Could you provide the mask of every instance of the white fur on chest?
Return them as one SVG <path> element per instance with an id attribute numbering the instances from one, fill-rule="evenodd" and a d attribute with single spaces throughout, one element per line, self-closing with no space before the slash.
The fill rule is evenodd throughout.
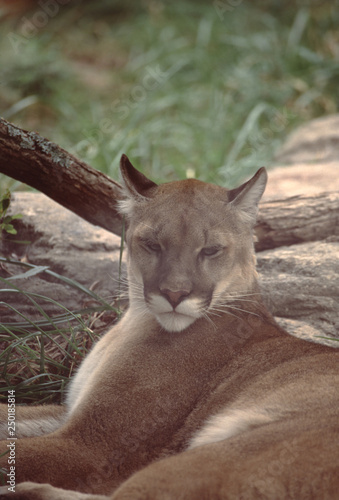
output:
<path id="1" fill-rule="evenodd" d="M 104 339 L 101 339 L 87 356 L 80 366 L 80 368 L 71 382 L 67 393 L 66 404 L 69 414 L 72 413 L 79 404 L 86 394 L 91 389 L 92 385 L 96 378 L 97 371 L 100 367 L 105 348 Z"/>

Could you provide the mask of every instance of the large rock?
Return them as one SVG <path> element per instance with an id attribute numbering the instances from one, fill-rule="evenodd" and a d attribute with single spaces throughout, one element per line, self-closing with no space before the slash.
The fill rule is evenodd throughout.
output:
<path id="1" fill-rule="evenodd" d="M 333 161 L 339 162 L 339 114 L 337 114 L 315 119 L 297 128 L 286 140 L 284 144 L 276 154 L 274 159 L 280 164 L 315 163 L 321 163 Z"/>
<path id="2" fill-rule="evenodd" d="M 283 199 L 290 196 L 307 195 L 313 195 L 322 192 L 329 192 L 334 191 L 339 192 L 339 160 L 336 162 L 326 162 L 303 164 L 298 163 L 294 165 L 288 165 L 276 167 L 269 171 L 269 178 L 263 199 Z"/>
<path id="3" fill-rule="evenodd" d="M 121 238 L 109 232 L 87 222 L 72 212 L 62 207 L 51 199 L 40 193 L 22 192 L 15 194 L 11 209 L 12 213 L 21 213 L 25 216 L 17 225 L 20 239 L 31 240 L 30 244 L 24 247 L 16 246 L 16 251 L 21 251 L 31 263 L 38 261 L 39 265 L 48 265 L 53 261 L 53 270 L 72 278 L 87 286 L 95 285 L 104 293 L 112 293 L 117 287 L 116 281 L 118 274 Z"/>
<path id="4" fill-rule="evenodd" d="M 120 272 L 125 276 L 125 265 L 123 261 L 121 271 L 119 271 L 120 246 L 121 238 L 92 225 L 40 193 L 19 192 L 14 195 L 11 205 L 11 214 L 22 213 L 23 219 L 15 223 L 18 231 L 17 239 L 31 241 L 29 245 L 10 244 L 11 238 L 4 239 L 0 248 L 1 255 L 35 265 L 48 266 L 52 271 L 86 286 L 109 303 L 113 303 L 118 293 Z M 78 289 L 66 284 L 61 280 L 46 273 L 40 273 L 28 279 L 12 280 L 13 284 L 28 293 L 35 293 L 51 298 L 73 312 L 99 303 Z M 1 299 L 15 306 L 25 315 L 34 319 L 37 315 L 37 309 L 28 298 L 13 293 L 1 294 Z M 23 266 L 10 265 L 6 263 L 2 267 L 2 276 L 6 278 L 27 271 Z M 37 299 L 48 315 L 62 314 L 63 309 L 48 301 Z M 0 310 L 2 322 L 13 318 L 13 313 L 3 305 Z M 5 288 L 3 283 L 0 288 Z"/>
<path id="5" fill-rule="evenodd" d="M 303 194 L 314 194 L 324 191 L 339 191 L 339 115 L 334 115 L 316 119 L 300 127 L 291 133 L 284 144 L 275 156 L 275 161 L 278 166 L 271 170 L 267 187 L 264 196 L 268 198 L 283 198 Z"/>
<path id="6" fill-rule="evenodd" d="M 339 331 L 339 277 L 338 268 L 339 242 L 331 242 L 321 241 L 301 244 L 264 251 L 257 254 L 257 264 L 261 279 L 261 286 L 264 299 L 271 312 L 275 315 L 277 320 L 291 333 L 302 333 L 314 338 L 318 335 L 329 336 L 335 336 Z M 291 322 L 281 322 L 278 318 L 294 320 Z"/>

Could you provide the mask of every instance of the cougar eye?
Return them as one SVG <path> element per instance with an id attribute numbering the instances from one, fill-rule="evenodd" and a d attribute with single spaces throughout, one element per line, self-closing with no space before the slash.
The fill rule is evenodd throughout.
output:
<path id="1" fill-rule="evenodd" d="M 220 247 L 206 247 L 201 250 L 201 252 L 200 252 L 203 257 L 211 257 L 216 255 L 221 252 L 222 248 Z"/>
<path id="2" fill-rule="evenodd" d="M 146 241 L 145 243 L 144 241 L 144 246 L 150 251 L 155 253 L 159 253 L 161 250 L 161 246 L 157 243 L 150 241 Z"/>

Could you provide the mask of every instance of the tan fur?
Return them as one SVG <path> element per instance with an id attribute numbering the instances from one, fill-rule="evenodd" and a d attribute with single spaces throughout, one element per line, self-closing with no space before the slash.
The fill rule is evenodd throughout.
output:
<path id="1" fill-rule="evenodd" d="M 82 365 L 71 384 L 65 408 L 27 409 L 19 419 L 20 436 L 36 435 L 16 441 L 16 473 L 18 485 L 14 494 L 0 489 L 5 498 L 41 500 L 71 499 L 158 500 L 291 499 L 302 500 L 335 498 L 339 483 L 338 419 L 339 415 L 339 397 L 338 350 L 292 338 L 276 324 L 261 302 L 254 265 L 252 235 L 258 204 L 266 183 L 266 173 L 262 168 L 251 180 L 233 191 L 194 180 L 181 181 L 158 186 L 134 169 L 124 155 L 121 164 L 127 199 L 120 207 L 128 221 L 127 241 L 130 307 L 122 320 L 99 341 Z M 3 440 L 7 438 L 5 424 L 0 430 Z M 0 453 L 6 450 L 7 441 L 3 441 Z M 5 417 L 6 410 L 1 408 L 0 416 Z M 59 420 L 59 427 L 49 434 Z"/>

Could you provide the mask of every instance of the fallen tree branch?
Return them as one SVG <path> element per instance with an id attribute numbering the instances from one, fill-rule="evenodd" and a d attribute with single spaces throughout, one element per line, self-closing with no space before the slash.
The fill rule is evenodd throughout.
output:
<path id="1" fill-rule="evenodd" d="M 330 192 L 313 195 L 306 195 L 296 196 L 280 200 L 270 200 L 261 202 L 257 224 L 255 230 L 258 241 L 254 244 L 257 251 L 288 245 L 310 241 L 319 241 L 331 237 L 339 238 L 339 193 L 335 192 Z"/>
<path id="2" fill-rule="evenodd" d="M 116 208 L 116 201 L 122 199 L 121 186 L 109 177 L 76 158 L 58 146 L 34 132 L 28 132 L 0 118 L 0 172 L 19 181 L 27 184 L 45 194 L 57 202 L 93 224 L 100 226 L 116 234 L 121 234 L 121 217 Z"/>

